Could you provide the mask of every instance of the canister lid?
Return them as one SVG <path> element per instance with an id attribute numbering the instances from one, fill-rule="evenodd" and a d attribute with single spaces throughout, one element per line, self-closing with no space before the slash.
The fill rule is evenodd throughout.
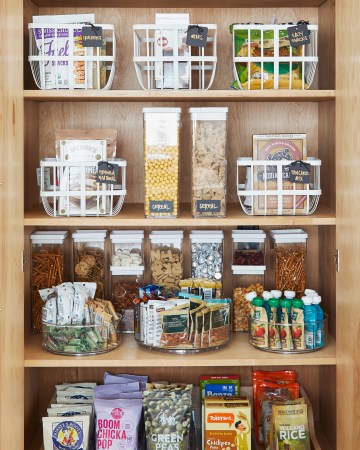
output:
<path id="1" fill-rule="evenodd" d="M 270 233 L 271 238 L 277 243 L 306 243 L 306 242 L 308 235 L 306 232 L 300 229 L 291 229 L 287 230 L 271 230 Z"/>
<path id="2" fill-rule="evenodd" d="M 67 236 L 68 232 L 66 231 L 38 231 L 31 234 L 30 237 L 31 242 L 35 244 L 47 244 L 45 243 L 52 244 L 50 243 L 58 244 L 62 244 Z"/>
<path id="3" fill-rule="evenodd" d="M 265 242 L 266 237 L 266 233 L 262 230 L 233 230 L 232 232 L 232 236 L 233 242 Z"/>
<path id="4" fill-rule="evenodd" d="M 248 266 L 232 265 L 232 269 L 233 275 L 264 275 L 264 274 L 266 270 L 266 266 Z"/>
<path id="5" fill-rule="evenodd" d="M 114 243 L 126 243 L 141 242 L 144 238 L 144 231 L 142 230 L 126 230 L 122 231 L 113 231 L 110 235 L 110 240 Z"/>
<path id="6" fill-rule="evenodd" d="M 131 266 L 118 267 L 112 266 L 110 267 L 111 275 L 115 276 L 118 275 L 123 276 L 127 275 L 142 276 L 144 272 L 144 266 L 142 265 L 143 266 L 129 267 Z"/>
<path id="7" fill-rule="evenodd" d="M 228 108 L 226 107 L 207 107 L 209 108 L 203 107 L 204 108 L 199 107 L 201 108 L 190 108 L 189 111 L 193 120 L 209 120 L 207 121 L 216 120 L 221 120 L 225 121 L 227 118 Z"/>
<path id="8" fill-rule="evenodd" d="M 224 235 L 223 231 L 219 230 L 195 230 L 190 233 L 190 241 L 193 243 L 221 243 L 224 239 Z"/>
<path id="9" fill-rule="evenodd" d="M 170 244 L 168 243 L 180 242 L 183 238 L 183 231 L 178 230 L 180 231 L 154 231 L 150 233 L 149 238 L 151 242 L 160 244 L 163 243 Z"/>
<path id="10" fill-rule="evenodd" d="M 105 240 L 107 232 L 107 230 L 78 230 L 72 234 L 72 239 L 73 237 L 74 242 L 97 242 L 95 241 Z"/>
<path id="11" fill-rule="evenodd" d="M 143 113 L 181 113 L 181 108 L 163 107 L 152 108 L 146 107 L 148 108 L 143 108 Z"/>

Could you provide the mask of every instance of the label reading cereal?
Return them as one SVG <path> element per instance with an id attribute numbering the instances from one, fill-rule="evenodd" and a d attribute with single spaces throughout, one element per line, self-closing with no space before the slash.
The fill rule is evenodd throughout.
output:
<path id="1" fill-rule="evenodd" d="M 206 212 L 221 212 L 221 201 L 219 200 L 197 200 L 196 203 L 196 208 L 197 212 L 203 213 Z"/>
<path id="2" fill-rule="evenodd" d="M 161 212 L 168 213 L 173 213 L 174 211 L 174 202 L 172 201 L 150 201 L 150 212 L 161 213 Z"/>

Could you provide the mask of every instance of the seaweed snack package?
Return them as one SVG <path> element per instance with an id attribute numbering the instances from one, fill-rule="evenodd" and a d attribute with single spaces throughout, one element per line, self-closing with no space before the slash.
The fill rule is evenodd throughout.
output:
<path id="1" fill-rule="evenodd" d="M 138 399 L 127 399 L 105 400 L 96 399 L 94 403 L 96 415 L 96 434 L 95 438 L 96 442 L 95 450 L 116 450 L 120 449 L 127 450 L 137 450 L 138 446 L 138 438 L 139 426 L 141 418 L 142 408 L 142 400 Z"/>
<path id="2" fill-rule="evenodd" d="M 272 423 L 269 449 L 274 450 L 311 450 L 307 411 L 307 406 L 304 399 L 300 399 L 304 402 L 300 404 L 272 405 Z"/>
<path id="3" fill-rule="evenodd" d="M 183 388 L 157 389 L 144 391 L 143 396 L 145 427 L 147 442 L 146 450 L 191 450 L 189 438 L 190 430 L 192 407 L 192 395 L 191 386 Z"/>
<path id="4" fill-rule="evenodd" d="M 89 450 L 90 415 L 75 415 L 71 417 L 42 417 L 43 427 L 44 450 L 59 450 L 68 449 Z"/>
<path id="5" fill-rule="evenodd" d="M 272 403 L 275 401 L 283 403 L 289 400 L 294 400 L 299 398 L 299 383 L 289 383 L 282 385 L 270 382 L 258 381 L 257 386 L 256 397 L 254 400 L 254 414 L 255 424 L 254 428 L 257 441 L 260 444 L 264 444 L 266 436 L 268 436 L 270 432 L 270 428 L 272 409 Z"/>

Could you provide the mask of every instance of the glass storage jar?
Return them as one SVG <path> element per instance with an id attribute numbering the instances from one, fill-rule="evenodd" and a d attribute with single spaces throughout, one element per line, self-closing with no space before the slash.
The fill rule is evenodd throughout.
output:
<path id="1" fill-rule="evenodd" d="M 308 236 L 306 232 L 300 229 L 291 229 L 287 230 L 274 230 L 270 231 L 271 241 L 271 248 L 274 253 L 273 260 L 275 264 L 275 285 L 277 290 L 284 291 L 286 290 L 295 291 L 297 297 L 301 298 L 305 290 L 306 276 L 306 262 L 307 240 Z"/>
<path id="2" fill-rule="evenodd" d="M 164 295 L 168 297 L 174 295 L 180 290 L 179 283 L 183 274 L 183 231 L 154 231 L 150 233 L 150 260 L 151 282 L 162 287 Z"/>
<path id="3" fill-rule="evenodd" d="M 158 217 L 178 217 L 178 185 L 179 163 L 179 142 L 180 120 L 181 108 L 168 108 L 143 108 L 144 120 L 144 151 L 145 173 L 145 217 L 157 218 Z"/>
<path id="4" fill-rule="evenodd" d="M 106 294 L 105 291 L 105 277 L 106 259 L 105 248 L 106 230 L 78 230 L 72 234 L 74 255 L 74 281 L 79 282 L 97 282 L 97 289 L 94 297 L 104 299 Z"/>
<path id="5" fill-rule="evenodd" d="M 144 266 L 139 266 L 137 267 L 111 267 L 111 276 L 112 302 L 116 312 L 122 316 L 121 325 L 121 331 L 127 333 L 134 333 L 134 298 L 138 295 L 139 287 L 143 285 L 144 275 Z"/>
<path id="6" fill-rule="evenodd" d="M 226 129 L 228 108 L 190 108 L 192 131 L 192 213 L 193 217 L 225 217 L 226 213 L 226 171 L 227 167 L 226 150 Z"/>
<path id="7" fill-rule="evenodd" d="M 223 247 L 224 235 L 223 231 L 212 230 L 206 231 L 197 230 L 190 233 L 191 277 L 196 278 L 205 278 L 217 280 L 221 280 L 223 276 Z"/>
<path id="8" fill-rule="evenodd" d="M 132 268 L 139 267 L 144 268 L 144 256 L 143 252 L 144 242 L 144 231 L 138 230 L 127 230 L 125 231 L 114 231 L 110 234 L 111 248 L 111 268 Z"/>
<path id="9" fill-rule="evenodd" d="M 264 291 L 265 274 L 266 266 L 240 266 L 232 265 L 233 281 L 233 331 L 248 331 L 249 327 L 249 322 L 248 324 L 251 302 L 246 297 L 246 293 L 255 292 L 257 296 L 261 296 Z"/>
<path id="10" fill-rule="evenodd" d="M 67 231 L 38 231 L 30 234 L 31 248 L 31 281 L 32 303 L 32 333 L 40 333 L 42 326 L 41 322 L 42 318 L 42 312 L 43 302 L 39 294 L 38 290 L 51 288 L 60 284 L 67 280 L 68 274 L 67 260 L 66 262 L 67 252 L 66 243 Z"/>

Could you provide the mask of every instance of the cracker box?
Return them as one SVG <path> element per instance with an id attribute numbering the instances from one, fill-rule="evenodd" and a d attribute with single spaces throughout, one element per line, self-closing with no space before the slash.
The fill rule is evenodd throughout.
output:
<path id="1" fill-rule="evenodd" d="M 306 134 L 276 134 L 272 135 L 253 135 L 253 160 L 270 161 L 289 160 L 289 164 L 295 160 L 305 160 L 307 156 L 306 139 Z M 277 167 L 268 165 L 266 167 L 259 165 L 254 170 L 254 190 L 266 191 L 278 189 L 278 180 Z M 254 206 L 254 213 L 270 215 L 278 213 L 278 195 L 260 195 L 255 197 Z M 283 195 L 283 214 L 292 214 L 294 206 L 294 197 L 291 195 Z M 289 180 L 290 173 L 287 166 L 283 166 L 282 175 L 282 190 L 291 190 L 295 188 Z M 306 214 L 306 196 L 295 196 L 295 204 L 296 214 Z M 305 184 L 297 184 L 296 189 L 301 190 L 305 189 Z M 265 198 L 267 199 L 266 205 Z"/>
<path id="2" fill-rule="evenodd" d="M 205 398 L 204 403 L 204 450 L 221 450 L 225 449 L 244 450 L 251 450 L 251 409 L 249 401 L 247 397 L 232 398 L 228 397 L 220 398 Z"/>
<path id="3" fill-rule="evenodd" d="M 205 376 L 200 376 L 200 402 L 202 403 L 205 397 L 212 397 L 233 396 L 238 397 L 240 394 L 240 379 L 238 375 Z"/>

